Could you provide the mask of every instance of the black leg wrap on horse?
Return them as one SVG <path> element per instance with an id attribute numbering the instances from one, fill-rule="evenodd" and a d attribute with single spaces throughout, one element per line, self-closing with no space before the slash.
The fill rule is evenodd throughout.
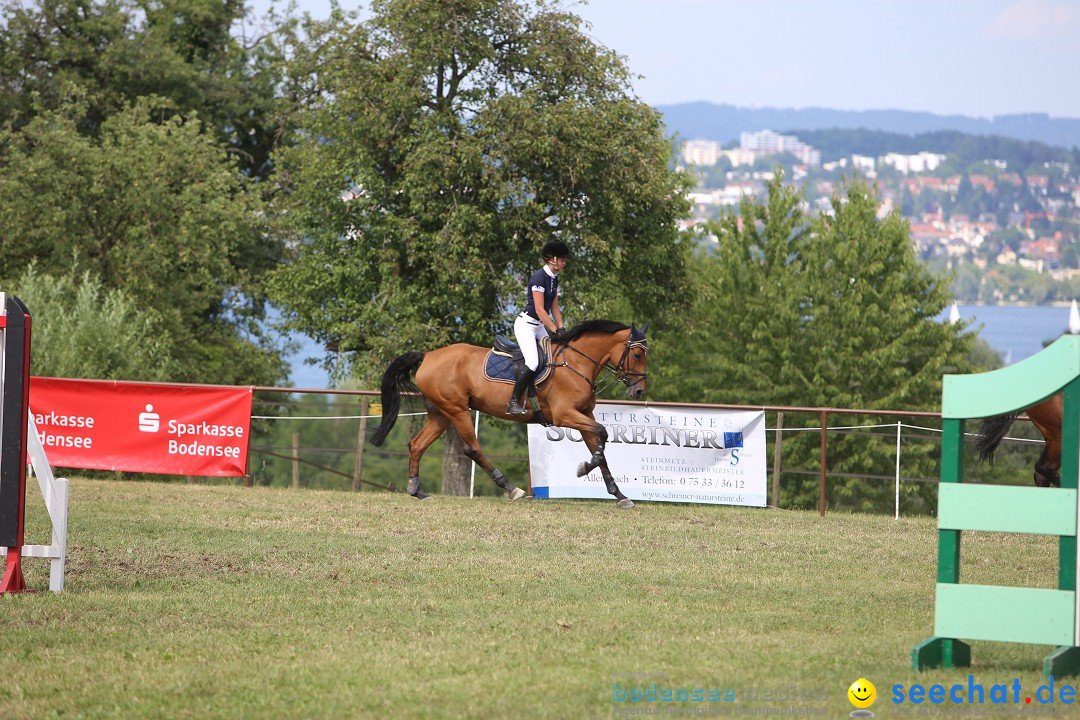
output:
<path id="1" fill-rule="evenodd" d="M 430 496 L 420 490 L 420 479 L 418 476 L 409 478 L 407 489 L 407 494 L 421 500 L 430 497 Z"/>
<path id="2" fill-rule="evenodd" d="M 497 486 L 503 489 L 507 490 L 511 489 L 511 486 L 504 475 L 495 467 L 490 474 L 490 476 Z"/>
<path id="3" fill-rule="evenodd" d="M 600 466 L 606 462 L 606 459 L 604 455 L 604 443 L 599 443 L 589 462 L 590 470 Z"/>
<path id="4" fill-rule="evenodd" d="M 625 495 L 622 494 L 617 485 L 612 474 L 606 469 L 602 469 L 602 473 L 606 488 L 609 494 L 613 495 L 617 500 L 621 500 L 625 499 Z"/>
<path id="5" fill-rule="evenodd" d="M 489 475 L 499 488 L 507 492 L 511 500 L 516 500 L 524 496 L 525 493 L 508 480 L 496 467 Z"/>
<path id="6" fill-rule="evenodd" d="M 604 456 L 604 442 L 599 442 L 589 461 L 580 463 L 577 472 L 578 476 L 582 477 L 598 467 L 602 467 L 606 466 L 606 460 Z"/>

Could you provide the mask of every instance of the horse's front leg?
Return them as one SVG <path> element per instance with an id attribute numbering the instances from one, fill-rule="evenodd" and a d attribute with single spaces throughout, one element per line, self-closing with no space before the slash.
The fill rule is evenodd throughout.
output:
<path id="1" fill-rule="evenodd" d="M 580 463 L 577 469 L 577 477 L 583 477 L 598 467 L 606 468 L 606 458 L 604 454 L 607 438 L 606 428 L 598 424 L 598 430 L 581 430 L 582 436 L 591 453 L 590 459 Z"/>
<path id="2" fill-rule="evenodd" d="M 570 417 L 560 419 L 557 424 L 564 427 L 571 427 L 580 431 L 584 440 L 591 453 L 589 461 L 579 464 L 577 474 L 581 478 L 596 468 L 600 469 L 607 491 L 617 499 L 617 506 L 624 509 L 635 507 L 633 501 L 626 497 L 618 487 L 609 469 L 604 452 L 608 436 L 606 428 L 589 416 L 576 412 Z"/>

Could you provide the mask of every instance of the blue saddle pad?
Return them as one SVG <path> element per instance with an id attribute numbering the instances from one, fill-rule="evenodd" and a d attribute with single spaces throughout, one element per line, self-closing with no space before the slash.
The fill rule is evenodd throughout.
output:
<path id="1" fill-rule="evenodd" d="M 486 358 L 485 373 L 489 379 L 496 380 L 504 380 L 510 382 L 514 382 L 515 378 L 513 372 L 513 363 L 511 358 L 503 355 L 498 354 L 493 351 L 489 351 Z"/>
<path id="2" fill-rule="evenodd" d="M 500 382 L 515 383 L 515 378 L 513 367 L 513 359 L 490 348 L 485 359 L 484 372 L 487 379 Z M 552 365 L 548 362 L 550 350 L 550 340 L 544 337 L 541 341 L 541 364 L 539 373 L 532 383 L 534 387 L 538 386 L 546 380 L 551 373 Z"/>

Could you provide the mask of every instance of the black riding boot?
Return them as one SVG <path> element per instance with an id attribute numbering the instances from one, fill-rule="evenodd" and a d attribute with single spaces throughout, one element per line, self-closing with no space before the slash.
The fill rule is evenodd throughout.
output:
<path id="1" fill-rule="evenodd" d="M 517 377 L 511 398 L 506 409 L 506 413 L 510 415 L 525 415 L 529 414 L 529 410 L 525 407 L 527 394 L 526 390 L 536 375 L 535 371 L 525 367 L 521 375 Z M 519 404 L 519 397 L 523 400 Z"/>

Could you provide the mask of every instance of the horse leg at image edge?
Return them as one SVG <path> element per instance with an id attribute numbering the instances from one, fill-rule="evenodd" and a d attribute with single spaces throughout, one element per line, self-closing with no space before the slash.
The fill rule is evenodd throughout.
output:
<path id="1" fill-rule="evenodd" d="M 1034 467 L 1034 482 L 1038 487 L 1060 486 L 1060 476 L 1062 441 L 1063 395 L 1060 393 L 1026 409 L 1029 419 L 1043 437 L 1045 445 Z"/>
<path id="2" fill-rule="evenodd" d="M 1049 443 L 1043 451 L 1035 465 L 1034 472 L 1034 482 L 1039 487 L 1060 486 L 1060 453 L 1058 457 L 1057 467 L 1051 459 L 1053 451 Z"/>

